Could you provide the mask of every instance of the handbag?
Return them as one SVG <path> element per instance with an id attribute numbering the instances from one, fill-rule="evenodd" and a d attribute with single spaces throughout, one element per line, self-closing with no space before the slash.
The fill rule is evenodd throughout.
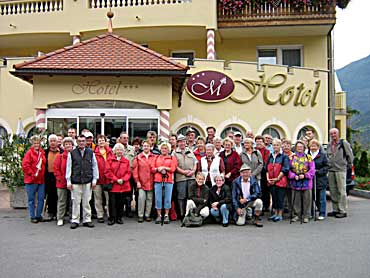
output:
<path id="1" fill-rule="evenodd" d="M 103 191 L 111 191 L 112 190 L 113 184 L 111 183 L 106 183 L 108 184 L 103 184 L 102 187 Z"/>

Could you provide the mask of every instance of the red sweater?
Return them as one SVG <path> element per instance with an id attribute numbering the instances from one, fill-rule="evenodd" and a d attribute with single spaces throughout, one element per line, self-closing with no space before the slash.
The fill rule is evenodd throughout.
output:
<path id="1" fill-rule="evenodd" d="M 166 156 L 158 155 L 153 161 L 151 167 L 152 173 L 154 173 L 154 182 L 162 183 L 162 174 L 156 171 L 156 168 L 161 167 L 167 167 L 171 169 L 167 173 L 167 175 L 165 181 L 167 183 L 173 183 L 173 175 L 177 168 L 178 162 L 177 164 L 177 159 L 173 156 Z"/>
<path id="2" fill-rule="evenodd" d="M 225 155 L 225 151 L 223 151 L 220 153 L 220 157 L 222 161 L 223 160 L 225 167 L 225 175 L 229 173 L 231 173 L 231 175 L 229 179 L 226 179 L 226 183 L 231 184 L 233 180 L 239 176 L 239 171 L 242 165 L 242 163 L 241 159 L 239 155 L 236 151 L 233 150 L 230 155 L 226 156 Z"/>
<path id="3" fill-rule="evenodd" d="M 119 160 L 114 156 L 113 156 L 107 160 L 105 171 L 105 175 L 108 180 L 112 182 L 113 186 L 111 192 L 117 193 L 128 192 L 132 189 L 130 185 L 129 180 L 131 176 L 130 163 L 127 159 L 123 157 Z M 117 181 L 120 179 L 124 180 L 122 184 L 119 184 Z"/>
<path id="4" fill-rule="evenodd" d="M 44 178 L 45 174 L 45 170 L 46 160 L 44 151 L 40 147 L 39 151 L 36 151 L 32 146 L 26 153 L 23 159 L 22 164 L 22 169 L 24 173 L 24 183 L 27 184 L 44 184 L 45 182 Z M 38 163 L 39 159 L 42 159 L 41 169 L 39 171 L 36 167 Z M 37 172 L 37 177 L 36 175 Z"/>
<path id="5" fill-rule="evenodd" d="M 99 176 L 99 180 L 98 178 L 97 184 L 101 185 L 109 183 L 105 174 L 105 170 L 107 161 L 113 157 L 114 157 L 111 148 L 107 147 L 105 147 L 106 153 L 106 161 L 100 151 L 99 147 L 96 147 L 95 151 L 94 151 L 98 166 Z"/>
<path id="6" fill-rule="evenodd" d="M 151 166 L 156 157 L 154 154 L 150 153 L 149 154 L 147 159 L 144 154 L 142 153 L 141 153 L 134 159 L 133 164 L 133 177 L 136 183 L 139 182 L 141 183 L 141 189 L 145 190 L 145 191 L 149 190 L 153 190 L 153 175 L 151 172 Z"/>
<path id="7" fill-rule="evenodd" d="M 54 175 L 56 179 L 56 187 L 64 189 L 67 188 L 67 182 L 65 177 L 66 175 L 66 167 L 68 155 L 68 151 L 64 151 L 62 154 L 58 154 L 55 159 L 54 164 Z"/>

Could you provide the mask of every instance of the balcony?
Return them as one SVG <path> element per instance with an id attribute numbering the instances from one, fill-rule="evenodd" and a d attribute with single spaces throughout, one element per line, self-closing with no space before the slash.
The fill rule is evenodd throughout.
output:
<path id="1" fill-rule="evenodd" d="M 267 1 L 262 4 L 257 4 L 263 1 L 247 1 L 247 4 L 243 8 L 233 9 L 224 5 L 222 0 L 218 0 L 218 28 L 243 27 L 281 26 L 284 25 L 288 26 L 297 25 L 330 25 L 335 24 L 335 1 L 330 5 L 325 5 L 319 2 L 315 5 L 306 4 L 302 4 L 298 7 L 289 3 L 290 1 L 277 0 L 273 1 Z"/>
<path id="2" fill-rule="evenodd" d="M 337 92 L 335 95 L 335 106 L 336 112 L 338 112 L 340 114 L 342 112 L 346 113 L 346 96 L 345 92 Z"/>

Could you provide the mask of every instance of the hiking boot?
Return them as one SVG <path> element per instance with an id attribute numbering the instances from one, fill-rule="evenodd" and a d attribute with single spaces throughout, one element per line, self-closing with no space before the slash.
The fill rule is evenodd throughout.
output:
<path id="1" fill-rule="evenodd" d="M 309 222 L 309 218 L 304 218 L 303 221 L 303 223 L 308 223 Z"/>
<path id="2" fill-rule="evenodd" d="M 87 222 L 83 223 L 84 228 L 85 227 L 92 228 L 94 227 L 94 224 L 91 222 Z"/>
<path id="3" fill-rule="evenodd" d="M 75 223 L 73 222 L 70 227 L 70 229 L 74 229 L 78 228 L 79 224 L 77 223 Z"/>
<path id="4" fill-rule="evenodd" d="M 110 226 L 115 224 L 115 223 L 114 219 L 109 219 L 108 222 L 109 227 Z"/>
<path id="5" fill-rule="evenodd" d="M 322 215 L 318 216 L 318 220 L 321 221 L 325 219 L 325 216 L 320 216 Z"/>
<path id="6" fill-rule="evenodd" d="M 161 224 L 162 220 L 161 216 L 157 216 L 156 221 L 155 219 L 155 224 Z"/>
<path id="7" fill-rule="evenodd" d="M 170 222 L 169 216 L 167 215 L 165 215 L 164 218 L 164 224 L 169 224 Z"/>
<path id="8" fill-rule="evenodd" d="M 222 223 L 223 228 L 224 227 L 228 227 L 229 223 Z"/>
<path id="9" fill-rule="evenodd" d="M 256 227 L 263 227 L 263 225 L 261 221 L 260 221 L 258 217 L 255 217 L 254 224 Z"/>
<path id="10" fill-rule="evenodd" d="M 296 222 L 300 219 L 299 218 L 298 216 L 294 216 L 291 220 L 291 222 Z"/>
<path id="11" fill-rule="evenodd" d="M 98 218 L 98 223 L 104 223 L 104 218 Z"/>
<path id="12" fill-rule="evenodd" d="M 32 223 L 37 224 L 39 222 L 37 218 L 33 218 L 29 221 Z"/>
<path id="13" fill-rule="evenodd" d="M 146 217 L 145 221 L 146 219 L 146 222 L 151 222 L 152 220 L 152 218 L 150 217 Z"/>
<path id="14" fill-rule="evenodd" d="M 118 218 L 117 220 L 116 218 L 116 223 L 121 225 L 124 224 L 123 219 L 122 218 Z"/>
<path id="15" fill-rule="evenodd" d="M 329 217 L 334 217 L 339 213 L 334 211 L 333 211 L 331 212 L 330 212 L 326 215 Z"/>
<path id="16" fill-rule="evenodd" d="M 64 224 L 64 223 L 63 219 L 59 219 L 57 222 L 57 226 L 63 226 Z"/>
<path id="17" fill-rule="evenodd" d="M 343 218 L 347 217 L 347 213 L 338 213 L 334 216 L 337 218 Z"/>
<path id="18" fill-rule="evenodd" d="M 144 220 L 143 217 L 138 217 L 138 223 L 143 223 Z"/>

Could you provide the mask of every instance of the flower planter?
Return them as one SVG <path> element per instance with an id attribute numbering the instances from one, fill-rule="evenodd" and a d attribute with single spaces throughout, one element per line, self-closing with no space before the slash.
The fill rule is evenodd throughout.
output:
<path id="1" fill-rule="evenodd" d="M 354 196 L 359 197 L 370 199 L 370 191 L 357 189 L 356 188 L 352 190 L 350 190 L 350 195 Z"/>
<path id="2" fill-rule="evenodd" d="M 349 0 L 337 0 L 337 6 L 342 9 L 346 8 L 349 2 Z"/>
<path id="3" fill-rule="evenodd" d="M 25 186 L 18 186 L 15 191 L 10 193 L 10 206 L 13 208 L 27 208 L 28 206 L 27 196 L 25 188 Z"/>

